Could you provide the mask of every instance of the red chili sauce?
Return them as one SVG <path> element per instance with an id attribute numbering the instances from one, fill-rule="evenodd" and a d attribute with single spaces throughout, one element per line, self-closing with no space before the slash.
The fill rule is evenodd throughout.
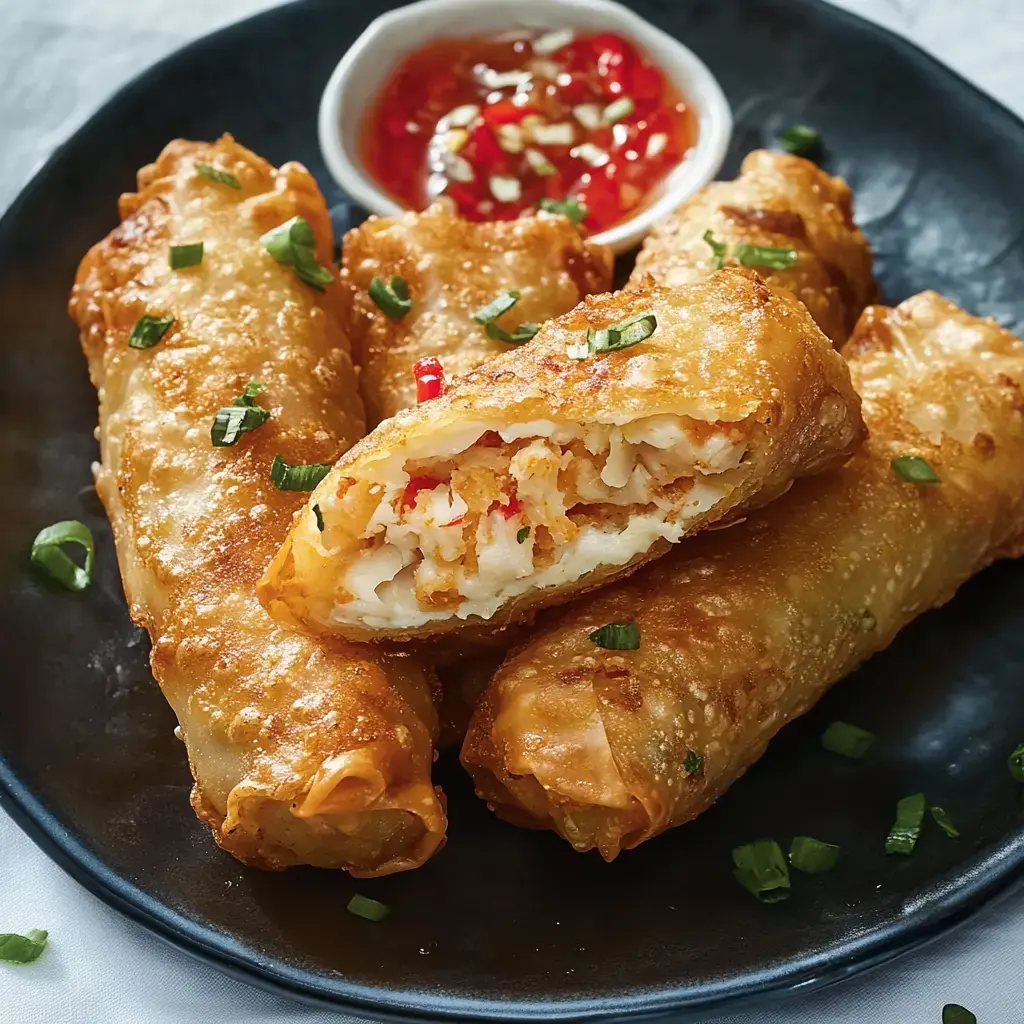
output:
<path id="1" fill-rule="evenodd" d="M 398 202 L 420 210 L 442 194 L 452 198 L 463 216 L 470 220 L 510 220 L 548 200 L 574 199 L 586 209 L 585 226 L 595 233 L 625 220 L 696 142 L 697 126 L 693 112 L 660 70 L 626 39 L 607 33 L 574 37 L 568 30 L 533 34 L 524 31 L 499 37 L 437 40 L 410 54 L 397 68 L 368 112 L 362 139 L 363 158 L 372 175 Z"/>

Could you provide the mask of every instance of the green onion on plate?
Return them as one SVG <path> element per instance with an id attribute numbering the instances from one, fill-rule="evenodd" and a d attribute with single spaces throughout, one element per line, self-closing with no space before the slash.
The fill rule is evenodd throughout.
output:
<path id="1" fill-rule="evenodd" d="M 348 912 L 354 915 L 373 922 L 379 922 L 386 918 L 390 912 L 390 908 L 386 904 L 371 898 L 354 893 L 347 905 Z"/>
<path id="2" fill-rule="evenodd" d="M 823 873 L 832 869 L 837 862 L 841 847 L 807 836 L 796 836 L 791 842 L 789 854 L 789 863 L 795 868 L 806 873 Z"/>
<path id="3" fill-rule="evenodd" d="M 762 839 L 732 849 L 732 857 L 735 869 L 733 873 L 736 880 L 763 903 L 774 903 L 787 899 L 790 894 L 790 878 L 786 860 L 778 843 L 771 839 Z"/>
<path id="4" fill-rule="evenodd" d="M 92 581 L 94 558 L 94 540 L 90 529 L 80 521 L 59 521 L 41 530 L 34 539 L 30 554 L 31 562 L 54 580 L 70 591 L 78 592 L 86 589 Z M 79 567 L 62 548 L 67 544 L 76 544 L 85 550 L 84 565 Z"/>
<path id="5" fill-rule="evenodd" d="M 837 720 L 829 725 L 821 737 L 822 746 L 829 751 L 853 759 L 862 759 L 873 744 L 875 738 L 873 734 L 855 725 Z"/>
<path id="6" fill-rule="evenodd" d="M 0 934 L 0 961 L 18 964 L 26 964 L 37 960 L 47 945 L 48 932 L 44 930 L 32 929 L 23 935 L 15 933 Z"/>
<path id="7" fill-rule="evenodd" d="M 899 799 L 897 806 L 896 819 L 885 841 L 885 853 L 912 854 L 920 834 L 926 807 L 926 800 L 923 792 Z"/>

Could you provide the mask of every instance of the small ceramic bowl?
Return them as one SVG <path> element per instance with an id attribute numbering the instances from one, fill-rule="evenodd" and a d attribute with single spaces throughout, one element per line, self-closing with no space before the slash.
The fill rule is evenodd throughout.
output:
<path id="1" fill-rule="evenodd" d="M 513 29 L 544 31 L 567 28 L 583 33 L 613 31 L 635 42 L 657 64 L 691 105 L 698 118 L 698 141 L 683 161 L 656 187 L 647 202 L 627 220 L 593 237 L 618 253 L 636 246 L 653 225 L 714 177 L 724 159 L 732 130 L 731 110 L 715 77 L 692 51 L 636 14 L 610 0 L 518 0 L 514 5 L 494 0 L 422 0 L 378 17 L 350 48 L 334 70 L 321 98 L 318 129 L 321 150 L 330 173 L 349 196 L 374 213 L 394 216 L 405 209 L 380 188 L 363 165 L 359 152 L 360 131 L 366 110 L 404 55 L 436 38 L 493 34 Z"/>

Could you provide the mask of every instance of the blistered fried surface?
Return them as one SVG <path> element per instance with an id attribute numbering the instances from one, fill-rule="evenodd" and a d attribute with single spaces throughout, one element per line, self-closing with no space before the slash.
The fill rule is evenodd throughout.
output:
<path id="1" fill-rule="evenodd" d="M 396 218 L 373 217 L 345 236 L 343 246 L 344 276 L 353 288 L 349 330 L 361 372 L 360 385 L 371 425 L 416 404 L 416 388 L 412 370 L 416 361 L 429 355 L 439 359 L 448 377 L 462 375 L 508 350 L 510 345 L 490 338 L 472 314 L 509 289 L 522 294 L 514 308 L 497 320 L 497 325 L 510 333 L 525 322 L 540 323 L 570 311 L 586 295 L 609 290 L 612 277 L 612 256 L 609 249 L 588 241 L 566 218 L 545 213 L 512 221 L 475 223 L 458 218 L 448 201 L 439 201 L 422 213 L 408 213 Z M 369 284 L 375 275 L 388 283 L 396 274 L 407 281 L 413 305 L 409 313 L 399 321 L 389 320 L 368 295 Z"/>
<path id="2" fill-rule="evenodd" d="M 772 293 L 756 273 L 729 268 L 689 287 L 668 290 L 651 284 L 637 291 L 589 297 L 573 311 L 548 323 L 531 343 L 490 362 L 459 380 L 442 396 L 385 421 L 341 459 L 309 500 L 322 508 L 326 531 L 317 531 L 312 514 L 302 514 L 260 586 L 261 598 L 274 615 L 321 632 L 342 632 L 351 638 L 390 636 L 400 639 L 465 627 L 466 620 L 440 620 L 420 629 L 396 630 L 355 627 L 332 618 L 341 571 L 323 538 L 346 526 L 336 500 L 355 478 L 366 477 L 412 445 L 430 444 L 445 431 L 479 423 L 509 425 L 535 422 L 620 424 L 655 415 L 674 414 L 712 423 L 728 423 L 743 435 L 746 451 L 742 475 L 727 497 L 693 519 L 689 533 L 778 496 L 798 475 L 818 471 L 846 459 L 863 438 L 858 399 L 844 363 L 793 296 Z M 534 590 L 503 606 L 489 621 L 496 628 L 620 575 L 666 549 L 662 544 L 625 566 L 603 567 L 566 585 Z M 567 351 L 584 338 L 588 327 L 599 328 L 654 312 L 659 326 L 653 336 L 631 348 L 573 360 Z"/>
<path id="3" fill-rule="evenodd" d="M 800 262 L 785 270 L 758 268 L 772 287 L 786 287 L 803 301 L 822 330 L 838 345 L 845 342 L 864 307 L 877 296 L 869 244 L 854 223 L 852 194 L 845 181 L 827 174 L 810 161 L 795 156 L 761 150 L 747 155 L 737 180 L 711 183 L 688 201 L 646 238 L 631 279 L 637 285 L 647 273 L 664 285 L 675 286 L 698 280 L 712 271 L 714 254 L 703 235 L 710 230 L 718 241 L 732 248 L 740 243 L 796 249 Z"/>
<path id="4" fill-rule="evenodd" d="M 333 308 L 335 284 L 321 296 L 263 250 L 259 235 L 298 214 L 315 231 L 318 260 L 331 263 L 331 226 L 322 197 L 307 170 L 294 162 L 277 170 L 226 136 L 213 145 L 175 140 L 139 176 L 139 191 L 120 197 L 121 225 L 87 254 L 80 266 L 70 305 L 99 395 L 101 463 L 96 468 L 97 488 L 109 513 L 132 619 L 151 633 L 153 671 L 178 717 L 196 782 L 192 804 L 224 848 L 248 863 L 272 868 L 303 862 L 376 874 L 411 867 L 427 858 L 443 837 L 444 817 L 430 781 L 433 721 L 428 678 L 416 661 L 350 645 L 329 648 L 275 625 L 256 600 L 255 585 L 306 495 L 276 490 L 269 478 L 270 462 L 278 452 L 292 465 L 332 460 L 363 434 L 363 419 L 348 343 Z M 256 401 L 272 412 L 269 422 L 229 447 L 213 448 L 209 435 L 214 416 L 254 379 L 266 384 Z M 157 346 L 139 351 L 127 346 L 132 327 L 142 314 L 176 319 Z M 168 246 L 199 241 L 206 247 L 201 266 L 176 272 L 168 267 Z M 210 164 L 237 177 L 240 190 L 201 177 L 194 165 Z"/>
<path id="5" fill-rule="evenodd" d="M 505 818 L 555 829 L 580 850 L 596 848 L 608 859 L 659 832 L 696 817 L 759 758 L 778 729 L 810 707 L 830 685 L 889 643 L 917 615 L 950 599 L 959 585 L 991 561 L 1024 551 L 1024 344 L 994 323 L 973 318 L 934 293 L 924 293 L 893 309 L 867 310 L 847 350 L 871 436 L 865 448 L 840 470 L 795 484 L 790 494 L 728 530 L 704 535 L 622 584 L 575 604 L 510 655 L 491 684 L 471 724 L 462 757 L 482 796 Z M 636 620 L 642 640 L 638 651 L 603 651 L 587 637 L 608 621 Z M 904 482 L 892 471 L 891 459 L 906 455 L 923 456 L 942 480 L 932 486 Z M 689 751 L 703 759 L 700 770 L 687 771 Z"/>

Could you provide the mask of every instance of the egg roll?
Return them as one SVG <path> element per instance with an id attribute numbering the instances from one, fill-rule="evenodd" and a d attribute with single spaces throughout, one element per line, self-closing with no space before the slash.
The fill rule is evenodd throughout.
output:
<path id="1" fill-rule="evenodd" d="M 725 248 L 721 257 L 726 262 L 751 261 L 772 288 L 788 288 L 805 304 L 820 328 L 838 346 L 845 342 L 864 308 L 877 298 L 870 247 L 854 221 L 852 192 L 844 180 L 831 176 L 809 160 L 787 154 L 761 150 L 750 153 L 742 164 L 740 176 L 733 181 L 713 182 L 692 197 L 649 234 L 637 258 L 631 281 L 638 286 L 648 274 L 665 286 L 679 286 L 704 277 L 718 264 L 716 253 L 704 235 Z M 792 250 L 797 260 L 792 266 L 772 267 L 756 251 L 745 246 Z"/>
<path id="2" fill-rule="evenodd" d="M 572 312 L 547 323 L 533 341 L 456 380 L 445 394 L 385 421 L 340 460 L 310 498 L 320 517 L 303 512 L 259 587 L 262 600 L 274 616 L 316 632 L 358 639 L 404 639 L 445 633 L 471 625 L 498 629 L 630 572 L 691 533 L 780 495 L 795 478 L 845 460 L 863 438 L 858 398 L 851 386 L 846 365 L 793 296 L 772 293 L 755 272 L 728 269 L 685 289 L 656 287 L 588 298 Z"/>
<path id="3" fill-rule="evenodd" d="M 608 860 L 658 833 L 697 817 L 761 756 L 770 740 L 785 724 L 809 709 L 831 685 L 892 642 L 900 629 L 926 610 L 948 601 L 963 582 L 996 559 L 1024 554 L 1024 344 L 992 321 L 975 319 L 935 293 L 922 293 L 894 309 L 870 308 L 860 322 L 847 348 L 853 381 L 863 399 L 870 440 L 842 469 L 797 483 L 789 494 L 727 531 L 705 534 L 627 581 L 571 606 L 512 652 L 488 687 L 471 723 L 461 756 L 480 794 L 503 819 L 554 830 L 580 851 L 596 848 Z M 635 622 L 640 635 L 637 649 L 602 650 L 593 634 L 608 622 Z"/>
<path id="4" fill-rule="evenodd" d="M 332 241 L 328 210 L 310 173 L 296 162 L 276 169 L 226 136 L 213 144 L 176 140 L 138 174 L 138 191 L 120 197 L 121 223 L 82 259 L 70 303 L 99 400 L 100 463 L 95 466 L 96 487 L 109 515 L 131 617 L 151 635 L 153 672 L 177 718 L 195 780 L 191 804 L 221 846 L 246 864 L 273 869 L 303 863 L 372 876 L 418 866 L 444 838 L 445 814 L 430 779 L 435 725 L 430 673 L 412 657 L 363 646 L 319 643 L 272 621 L 256 598 L 255 585 L 307 495 L 277 488 L 269 475 L 275 454 L 301 466 L 332 461 L 364 433 L 363 416 L 348 344 L 334 307 L 335 283 L 322 294 L 261 245 L 261 235 L 298 216 L 309 223 L 320 265 L 330 264 Z M 266 422 L 239 435 L 233 445 L 213 446 L 212 428 L 219 409 L 243 407 L 246 396 Z M 164 326 L 156 338 L 139 328 L 149 317 Z M 177 248 L 171 269 L 171 247 L 203 244 L 185 260 Z"/>
<path id="5" fill-rule="evenodd" d="M 423 212 L 410 212 L 393 218 L 373 217 L 345 235 L 342 249 L 343 275 L 353 290 L 348 329 L 361 370 L 360 385 L 371 425 L 417 403 L 417 391 L 412 368 L 423 357 L 437 357 L 447 376 L 460 376 L 509 349 L 509 343 L 491 337 L 472 315 L 506 292 L 519 292 L 518 302 L 494 321 L 497 327 L 511 335 L 524 323 L 540 323 L 572 310 L 584 296 L 609 290 L 612 279 L 612 253 L 605 247 L 586 240 L 585 233 L 564 216 L 544 212 L 512 221 L 476 223 L 460 219 L 450 201 L 442 199 Z M 389 284 L 396 275 L 405 281 L 412 308 L 398 320 L 385 315 L 369 294 L 374 277 Z"/>

